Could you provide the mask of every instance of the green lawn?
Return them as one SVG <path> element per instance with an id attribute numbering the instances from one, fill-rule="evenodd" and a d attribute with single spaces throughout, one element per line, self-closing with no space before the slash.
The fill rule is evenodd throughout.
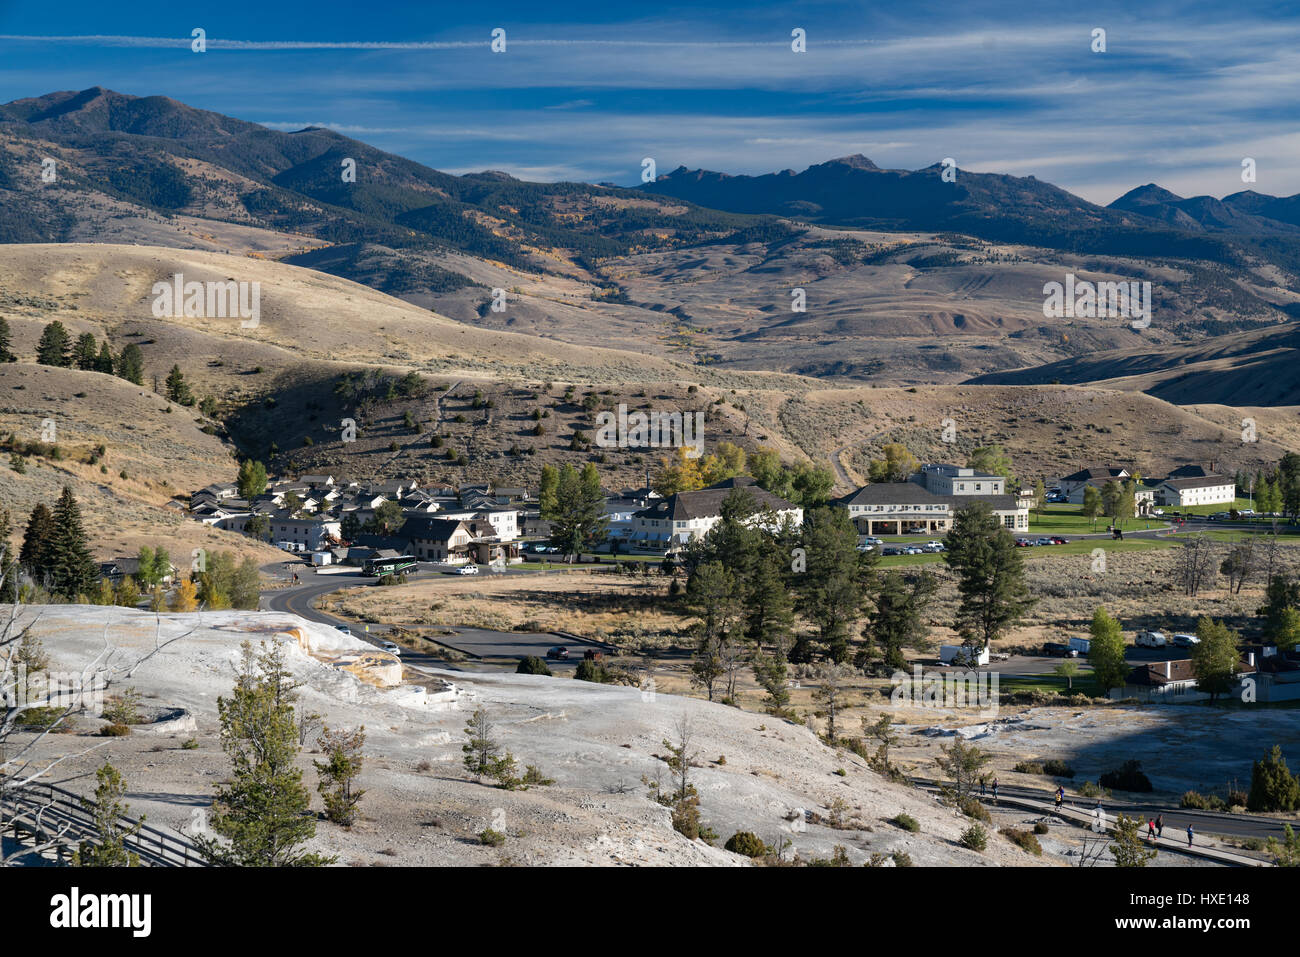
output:
<path id="1" fill-rule="evenodd" d="M 1066 504 L 1051 504 L 1041 511 L 1031 509 L 1029 533 L 1041 535 L 1057 534 L 1061 535 L 1093 533 L 1097 531 L 1104 532 L 1112 523 L 1108 517 L 1102 516 L 1095 520 L 1085 517 L 1081 506 Z M 1167 527 L 1169 523 L 1159 520 L 1134 518 L 1121 520 L 1118 525 L 1125 531 Z"/>
<path id="2" fill-rule="evenodd" d="M 1074 677 L 1072 691 L 1068 686 L 1066 679 L 1052 674 L 1025 676 L 999 675 L 999 692 L 1014 692 L 1039 691 L 1051 694 L 1060 694 L 1080 693 L 1095 697 L 1103 696 L 1091 673 L 1083 671 L 1087 666 L 1084 658 L 1074 659 L 1079 665 L 1082 672 Z"/>
<path id="3" fill-rule="evenodd" d="M 1225 512 L 1235 509 L 1254 508 L 1255 506 L 1250 498 L 1242 498 L 1238 497 L 1232 505 L 1226 503 L 1210 505 L 1194 506 L 1188 506 L 1179 508 L 1175 507 L 1171 510 L 1179 511 L 1184 514 L 1207 515 Z"/>

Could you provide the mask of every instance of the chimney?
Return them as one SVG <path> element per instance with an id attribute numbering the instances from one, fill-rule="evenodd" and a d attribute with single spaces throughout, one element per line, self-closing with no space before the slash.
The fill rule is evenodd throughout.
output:
<path id="1" fill-rule="evenodd" d="M 1252 651 L 1247 653 L 1247 664 L 1252 667 L 1256 666 L 1255 653 L 1256 652 Z"/>
<path id="2" fill-rule="evenodd" d="M 1164 671 L 1166 680 L 1172 680 L 1172 663 L 1169 659 L 1164 662 Z"/>

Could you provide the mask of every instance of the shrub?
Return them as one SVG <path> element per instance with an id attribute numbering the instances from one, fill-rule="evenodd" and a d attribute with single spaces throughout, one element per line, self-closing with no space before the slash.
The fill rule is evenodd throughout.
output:
<path id="1" fill-rule="evenodd" d="M 1093 782 L 1085 781 L 1078 789 L 1079 793 L 1082 797 L 1089 798 L 1101 797 L 1105 795 L 1105 790 Z"/>
<path id="2" fill-rule="evenodd" d="M 896 851 L 891 855 L 896 867 L 910 867 L 914 866 L 911 858 L 908 853 L 901 851 Z"/>
<path id="3" fill-rule="evenodd" d="M 118 723 L 109 723 L 102 727 L 99 732 L 100 736 L 112 737 L 113 736 L 123 736 L 131 734 L 129 725 Z"/>
<path id="4" fill-rule="evenodd" d="M 1039 835 L 1044 835 L 1049 833 L 1049 826 L 1044 822 L 1039 822 L 1035 823 L 1033 830 L 1034 834 Z"/>
<path id="5" fill-rule="evenodd" d="M 966 829 L 961 836 L 960 841 L 963 846 L 976 851 L 982 851 L 986 849 L 988 840 L 988 833 L 982 825 L 975 823 Z"/>
<path id="6" fill-rule="evenodd" d="M 833 849 L 832 857 L 828 859 L 818 858 L 812 858 L 807 862 L 809 867 L 849 867 L 851 863 L 848 857 L 846 848 L 842 845 L 835 845 Z"/>
<path id="7" fill-rule="evenodd" d="M 751 832 L 738 831 L 729 838 L 724 846 L 726 850 L 752 858 L 762 857 L 767 853 L 767 849 L 763 841 Z"/>
<path id="8" fill-rule="evenodd" d="M 133 688 L 127 688 L 123 693 L 104 708 L 102 713 L 104 718 L 112 724 L 129 725 L 141 723 L 138 709 L 140 694 Z"/>
<path id="9" fill-rule="evenodd" d="M 524 674 L 552 676 L 553 672 L 549 668 L 543 659 L 537 656 L 529 655 L 520 660 L 515 673 Z"/>
<path id="10" fill-rule="evenodd" d="M 991 817 L 987 809 L 978 799 L 968 796 L 961 801 L 959 805 L 960 811 L 967 817 L 983 823 L 991 823 Z"/>
<path id="11" fill-rule="evenodd" d="M 1133 792 L 1151 792 L 1154 788 L 1145 774 L 1141 772 L 1141 766 L 1140 761 L 1129 759 L 1117 770 L 1106 772 L 1099 777 L 1099 784 L 1105 788 Z"/>
<path id="12" fill-rule="evenodd" d="M 481 844 L 492 847 L 499 847 L 505 844 L 506 840 L 506 835 L 490 828 L 485 828 L 478 836 Z"/>
<path id="13" fill-rule="evenodd" d="M 1012 768 L 1015 772 L 1028 774 L 1041 775 L 1045 773 L 1043 765 L 1039 762 L 1023 761 L 1018 763 Z"/>
<path id="14" fill-rule="evenodd" d="M 1253 763 L 1251 787 L 1246 807 L 1252 811 L 1294 811 L 1300 803 L 1300 783 L 1290 772 L 1279 746 L 1275 745 L 1269 756 Z"/>
<path id="15" fill-rule="evenodd" d="M 1038 856 L 1042 856 L 1042 848 L 1036 836 L 1029 831 L 1013 828 L 1005 828 L 1000 832 L 1023 850 Z"/>
<path id="16" fill-rule="evenodd" d="M 547 786 L 554 783 L 554 779 L 546 778 L 539 768 L 533 765 L 527 765 L 522 781 L 525 788 L 532 786 Z"/>
<path id="17" fill-rule="evenodd" d="M 198 741 L 194 738 L 183 740 L 181 747 L 186 750 L 193 750 L 199 747 Z"/>
<path id="18" fill-rule="evenodd" d="M 587 659 L 579 660 L 575 674 L 575 679 L 580 680 L 601 683 L 605 682 L 606 676 L 604 669 L 594 661 Z"/>
<path id="19" fill-rule="evenodd" d="M 913 817 L 905 813 L 901 813 L 892 819 L 892 823 L 904 830 L 911 832 L 919 832 L 920 828 L 919 822 Z"/>
<path id="20" fill-rule="evenodd" d="M 1075 773 L 1068 763 L 1057 759 L 1051 759 L 1043 763 L 1043 771 L 1046 775 L 1058 777 L 1073 778 Z"/>
<path id="21" fill-rule="evenodd" d="M 66 709 L 55 706 L 47 706 L 45 707 L 33 707 L 24 709 L 15 719 L 16 727 L 34 730 L 43 730 L 52 726 L 59 717 Z"/>

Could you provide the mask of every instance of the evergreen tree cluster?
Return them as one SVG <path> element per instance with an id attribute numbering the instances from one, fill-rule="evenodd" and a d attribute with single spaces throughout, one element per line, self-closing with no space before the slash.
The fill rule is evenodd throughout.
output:
<path id="1" fill-rule="evenodd" d="M 144 385 L 143 353 L 137 344 L 129 344 L 115 357 L 107 338 L 99 343 L 91 332 L 82 333 L 74 342 L 67 328 L 58 320 L 52 320 L 44 329 L 37 346 L 36 359 L 39 364 L 115 375 L 138 385 Z M 0 318 L 0 363 L 17 361 L 17 356 L 12 352 L 10 330 L 4 319 Z"/>

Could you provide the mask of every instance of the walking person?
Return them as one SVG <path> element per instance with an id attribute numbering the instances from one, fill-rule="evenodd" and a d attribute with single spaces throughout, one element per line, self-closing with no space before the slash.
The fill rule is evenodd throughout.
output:
<path id="1" fill-rule="evenodd" d="M 1188 846 L 1189 850 L 1192 847 L 1194 831 L 1193 830 L 1193 825 L 1189 824 L 1187 828 Z"/>
<path id="2" fill-rule="evenodd" d="M 1058 786 L 1055 798 L 1055 807 L 1058 812 L 1060 811 L 1064 797 L 1064 791 L 1063 786 Z"/>
<path id="3" fill-rule="evenodd" d="M 1155 829 L 1155 823 L 1153 819 L 1149 819 L 1148 826 L 1148 832 L 1147 836 L 1148 842 L 1154 842 L 1156 836 Z"/>
<path id="4" fill-rule="evenodd" d="M 998 779 L 994 778 L 992 785 L 992 795 L 995 806 L 998 800 L 998 792 L 999 788 Z"/>
<path id="5" fill-rule="evenodd" d="M 1163 826 L 1163 817 L 1162 813 L 1157 816 L 1155 823 L 1156 825 L 1157 839 L 1162 838 Z"/>
<path id="6" fill-rule="evenodd" d="M 986 796 L 986 779 L 983 775 L 980 778 L 980 791 L 981 797 Z"/>

